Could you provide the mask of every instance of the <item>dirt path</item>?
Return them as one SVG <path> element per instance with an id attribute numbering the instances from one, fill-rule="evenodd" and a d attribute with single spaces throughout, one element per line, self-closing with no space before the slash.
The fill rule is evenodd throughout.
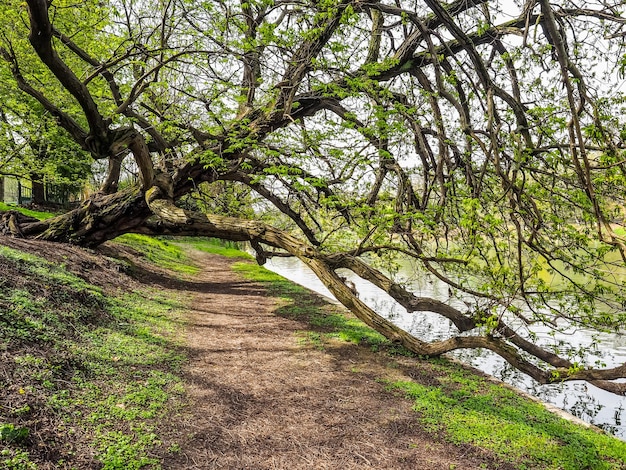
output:
<path id="1" fill-rule="evenodd" d="M 198 253 L 199 261 L 204 268 L 194 281 L 184 283 L 183 287 L 193 299 L 193 310 L 189 312 L 187 338 L 191 359 L 185 371 L 190 397 L 195 404 L 192 414 L 181 423 L 171 423 L 187 438 L 175 460 L 166 461 L 164 468 L 203 469 L 447 469 L 509 468 L 479 449 L 467 446 L 458 447 L 438 440 L 421 429 L 408 401 L 387 391 L 376 379 L 390 374 L 390 360 L 361 347 L 342 343 L 321 350 L 298 343 L 297 331 L 304 326 L 296 321 L 275 315 L 276 301 L 266 295 L 263 288 L 242 279 L 229 268 L 232 261 L 225 258 Z"/>

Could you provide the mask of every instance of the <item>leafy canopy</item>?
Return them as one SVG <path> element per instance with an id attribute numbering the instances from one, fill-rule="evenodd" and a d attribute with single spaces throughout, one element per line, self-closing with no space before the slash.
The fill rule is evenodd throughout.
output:
<path id="1" fill-rule="evenodd" d="M 602 382 L 625 375 L 620 367 L 595 373 L 580 365 L 584 359 L 536 343 L 524 329 L 538 323 L 557 329 L 582 325 L 605 331 L 620 330 L 626 319 L 624 200 L 626 185 L 623 74 L 626 61 L 623 44 L 625 22 L 621 2 L 523 1 L 439 0 L 380 2 L 343 0 L 299 1 L 264 0 L 193 2 L 184 0 L 83 2 L 27 0 L 27 7 L 11 0 L 0 11 L 2 26 L 16 25 L 1 37 L 3 77 L 12 77 L 1 91 L 24 110 L 5 120 L 9 137 L 16 135 L 15 126 L 40 106 L 64 132 L 45 137 L 61 150 L 75 145 L 110 166 L 102 193 L 112 193 L 99 214 L 89 203 L 71 215 L 73 223 L 58 222 L 21 229 L 44 238 L 96 244 L 126 231 L 210 235 L 235 240 L 251 240 L 261 262 L 276 248 L 305 260 L 345 305 L 378 329 L 421 354 L 437 354 L 461 347 L 487 347 L 540 381 L 586 379 L 612 390 L 621 386 Z M 351 294 L 334 270 L 344 267 L 382 287 L 410 311 L 434 310 L 470 334 L 428 344 L 405 336 Z M 416 295 L 389 275 L 398 259 L 410 260 L 416 272 L 448 283 L 451 295 L 465 301 L 466 309 Z M 118 191 L 121 164 L 131 154 L 141 179 L 136 187 Z M 200 193 L 221 203 L 198 199 Z"/>

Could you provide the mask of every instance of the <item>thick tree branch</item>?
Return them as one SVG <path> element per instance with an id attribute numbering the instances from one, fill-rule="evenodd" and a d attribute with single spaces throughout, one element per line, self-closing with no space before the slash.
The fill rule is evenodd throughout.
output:
<path id="1" fill-rule="evenodd" d="M 88 89 L 58 55 L 52 44 L 53 30 L 48 14 L 50 3 L 46 0 L 27 0 L 31 31 L 29 35 L 29 39 L 38 56 L 66 89 L 70 93 L 74 96 L 83 110 L 90 128 L 90 134 L 99 139 L 106 139 L 108 124 L 99 111 Z"/>
<path id="2" fill-rule="evenodd" d="M 516 348 L 506 342 L 507 337 L 497 338 L 493 336 L 458 336 L 445 340 L 428 343 L 414 337 L 379 315 L 358 298 L 335 271 L 339 261 L 335 259 L 331 262 L 313 247 L 284 232 L 264 223 L 189 211 L 176 207 L 170 197 L 173 191 L 166 185 L 157 185 L 145 194 L 148 205 L 158 218 L 148 219 L 145 224 L 136 230 L 141 233 L 180 235 L 199 235 L 241 241 L 260 242 L 286 251 L 306 264 L 339 301 L 365 323 L 392 341 L 397 342 L 419 355 L 436 356 L 459 349 L 470 348 L 484 348 L 492 351 L 542 384 L 566 380 L 576 380 L 582 376 L 595 380 L 596 385 L 612 390 L 620 388 L 613 383 L 602 383 L 604 379 L 616 378 L 624 371 L 620 368 L 598 371 L 575 371 L 572 364 L 554 355 L 553 362 L 560 361 L 561 367 L 553 370 L 542 369 L 526 359 Z M 438 301 L 427 302 L 418 299 L 413 306 L 422 307 L 426 305 L 433 306 L 441 313 L 455 318 L 461 327 L 468 328 L 473 321 L 464 317 L 460 312 L 446 311 Z M 362 273 L 381 282 L 382 275 L 376 276 L 376 271 L 352 259 L 349 265 L 357 270 L 363 267 Z M 405 294 L 399 286 L 387 283 L 388 291 Z M 517 335 L 505 327 L 504 331 Z"/>
<path id="3" fill-rule="evenodd" d="M 34 98 L 56 119 L 60 126 L 64 128 L 83 149 L 88 150 L 85 144 L 88 134 L 69 114 L 63 111 L 46 98 L 44 94 L 34 88 L 23 76 L 20 70 L 16 55 L 14 53 L 3 48 L 0 48 L 0 53 L 6 61 L 11 64 L 11 71 L 18 86 L 21 90 Z"/>

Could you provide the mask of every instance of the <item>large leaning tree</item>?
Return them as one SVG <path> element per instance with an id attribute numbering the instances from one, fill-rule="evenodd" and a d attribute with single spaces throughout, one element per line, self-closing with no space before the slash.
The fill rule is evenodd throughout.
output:
<path id="1" fill-rule="evenodd" d="M 532 328 L 590 327 L 600 331 L 622 331 L 626 316 L 626 250 L 624 198 L 626 191 L 626 130 L 623 120 L 626 22 L 621 1 L 517 0 L 458 0 L 447 4 L 437 0 L 87 0 L 5 0 L 0 7 L 0 68 L 15 91 L 32 101 L 80 148 L 109 169 L 100 190 L 72 211 L 45 221 L 34 221 L 11 211 L 3 214 L 0 229 L 15 236 L 95 246 L 124 233 L 208 236 L 252 243 L 260 263 L 272 256 L 294 256 L 309 266 L 340 302 L 371 327 L 418 354 L 431 356 L 462 348 L 487 348 L 541 383 L 582 379 L 616 393 L 626 393 L 626 364 L 612 368 L 588 365 L 580 358 L 533 340 Z M 347 270 L 377 285 L 414 315 L 432 311 L 453 324 L 457 334 L 431 343 L 409 335 L 366 305 L 344 282 L 337 270 Z M 200 190 L 221 197 L 210 185 L 243 189 L 253 192 L 245 218 L 193 210 L 188 197 Z M 466 306 L 417 295 L 381 267 L 395 259 L 409 261 L 417 274 L 441 280 Z M 136 184 L 120 189 L 121 167 L 131 161 L 139 176 Z M 263 222 L 265 213 L 273 212 L 272 223 Z"/>

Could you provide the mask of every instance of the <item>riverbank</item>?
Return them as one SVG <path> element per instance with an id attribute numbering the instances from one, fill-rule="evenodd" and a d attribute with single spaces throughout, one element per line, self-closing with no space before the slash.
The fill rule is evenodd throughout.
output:
<path id="1" fill-rule="evenodd" d="M 626 398 L 598 388 L 589 383 L 578 381 L 541 385 L 519 370 L 511 366 L 501 357 L 486 349 L 466 349 L 452 352 L 448 355 L 535 397 L 547 405 L 565 411 L 626 441 L 626 423 L 622 415 L 626 406 Z M 340 273 L 356 285 L 361 300 L 374 309 L 381 315 L 401 328 L 424 341 L 446 340 L 457 334 L 457 330 L 452 323 L 433 313 L 427 312 L 408 312 L 385 292 L 347 270 Z M 626 362 L 626 347 L 623 335 L 616 333 L 605 333 L 578 328 L 568 334 L 535 325 L 530 327 L 536 336 L 534 340 L 543 345 L 560 344 L 561 350 L 572 349 L 586 350 L 589 354 L 578 357 L 590 365 L 599 360 L 608 367 L 616 367 Z M 332 294 L 324 287 L 315 274 L 296 258 L 276 258 L 268 261 L 267 268 L 305 287 L 332 298 Z M 447 285 L 437 280 L 416 276 L 410 265 L 403 265 L 396 274 L 400 279 L 404 279 L 410 290 L 420 295 L 442 301 L 460 309 L 465 307 L 461 300 L 449 298 Z"/>
<path id="2" fill-rule="evenodd" d="M 97 253 L 65 246 L 0 238 L 0 244 L 13 247 L 2 252 L 2 387 L 6 392 L 0 399 L 0 468 L 169 468 L 278 468 L 537 469 L 626 468 L 626 443 L 565 422 L 537 405 L 467 369 L 447 361 L 415 359 L 318 296 L 240 258 L 242 254 L 201 242 L 191 248 L 137 237 L 127 237 L 126 246 L 110 245 Z M 177 273 L 157 267 L 153 263 L 177 269 Z M 65 316 L 53 317 L 55 309 Z"/>

